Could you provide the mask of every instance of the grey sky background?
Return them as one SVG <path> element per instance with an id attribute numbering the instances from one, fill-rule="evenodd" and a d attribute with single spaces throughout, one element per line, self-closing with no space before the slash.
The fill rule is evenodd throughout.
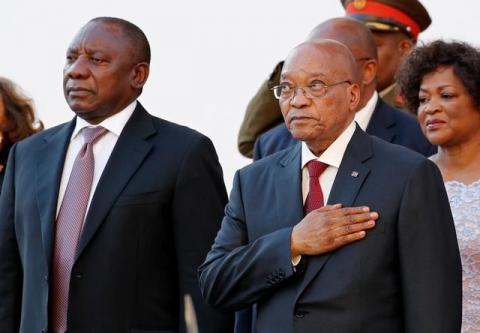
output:
<path id="1" fill-rule="evenodd" d="M 143 94 L 139 99 L 149 112 L 165 119 L 186 125 L 208 135 L 215 144 L 224 172 L 226 186 L 230 188 L 235 170 L 251 162 L 242 157 L 236 147 L 237 134 L 248 101 L 279 60 L 283 59 L 291 48 L 300 42 L 315 25 L 326 19 L 344 15 L 340 0 L 262 1 L 245 0 L 236 2 L 215 0 L 200 1 L 86 0 L 77 2 L 55 0 L 37 1 L 15 0 L 2 3 L 0 15 L 0 30 L 2 45 L 0 55 L 0 75 L 14 80 L 34 99 L 38 115 L 48 128 L 69 120 L 73 117 L 63 97 L 62 84 L 62 71 L 67 46 L 80 27 L 95 16 L 116 16 L 132 21 L 146 33 L 152 48 L 151 73 Z M 463 40 L 480 47 L 479 23 L 477 15 L 480 3 L 474 0 L 441 1 L 437 0 L 423 0 L 434 22 L 421 37 L 421 41 L 429 41 L 438 38 Z"/>

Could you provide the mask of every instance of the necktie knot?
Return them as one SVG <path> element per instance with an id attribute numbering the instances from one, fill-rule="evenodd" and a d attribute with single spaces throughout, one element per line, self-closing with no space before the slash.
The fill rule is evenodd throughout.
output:
<path id="1" fill-rule="evenodd" d="M 319 161 L 315 160 L 312 160 L 308 162 L 306 166 L 307 166 L 308 172 L 310 177 L 317 178 L 325 171 L 328 166 L 328 165 Z"/>
<path id="2" fill-rule="evenodd" d="M 84 138 L 86 144 L 90 144 L 93 143 L 102 136 L 108 132 L 108 130 L 100 126 L 96 127 L 86 127 L 82 129 L 82 134 Z"/>

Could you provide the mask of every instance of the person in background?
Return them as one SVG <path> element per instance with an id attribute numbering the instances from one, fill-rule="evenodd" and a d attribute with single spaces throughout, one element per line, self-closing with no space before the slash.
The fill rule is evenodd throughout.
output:
<path id="1" fill-rule="evenodd" d="M 376 91 L 377 79 L 377 49 L 371 32 L 365 25 L 358 21 L 350 18 L 335 18 L 326 21 L 315 27 L 309 35 L 308 40 L 332 39 L 341 42 L 349 48 L 356 60 L 357 66 L 361 76 L 360 86 L 361 96 L 354 119 L 364 131 L 371 135 L 377 136 L 385 141 L 401 145 L 418 152 L 425 156 L 430 156 L 437 150 L 430 144 L 422 133 L 416 117 L 392 107 L 383 101 Z M 284 122 L 262 134 L 255 143 L 253 159 L 257 160 L 299 142 L 292 137 Z"/>
<path id="2" fill-rule="evenodd" d="M 427 29 L 431 23 L 431 19 L 425 7 L 417 0 L 340 0 L 345 9 L 345 15 L 365 23 L 370 29 L 374 35 L 377 45 L 378 60 L 377 89 L 384 100 L 393 107 L 402 108 L 402 100 L 397 91 L 395 83 L 395 74 L 403 59 L 411 50 L 415 46 L 419 33 Z M 260 135 L 283 121 L 279 107 L 270 89 L 278 84 L 282 70 L 283 62 L 279 62 L 267 80 L 263 82 L 258 91 L 248 104 L 238 135 L 238 148 L 241 154 L 252 159 L 255 142 Z"/>
<path id="3" fill-rule="evenodd" d="M 25 96 L 21 91 L 19 87 L 15 85 L 12 81 L 4 77 L 0 77 L 0 191 L 1 191 L 5 170 L 7 160 L 10 149 L 15 143 L 25 138 L 42 130 L 44 125 L 35 119 L 35 115 L 32 100 Z"/>
<path id="4" fill-rule="evenodd" d="M 403 101 L 398 89 L 396 82 L 396 75 L 400 66 L 407 55 L 412 51 L 416 44 L 420 33 L 427 29 L 431 23 L 431 19 L 425 7 L 417 0 L 341 0 L 346 12 L 346 16 L 362 21 L 372 32 L 377 46 L 378 58 L 377 90 L 382 98 L 389 104 L 397 108 L 403 109 Z"/>
<path id="5" fill-rule="evenodd" d="M 480 332 L 480 161 L 480 53 L 478 49 L 461 42 L 447 42 L 439 40 L 423 46 L 418 47 L 406 60 L 400 71 L 399 81 L 407 106 L 410 110 L 418 112 L 418 120 L 426 136 L 431 143 L 438 146 L 438 153 L 432 156 L 431 160 L 439 167 L 444 181 L 453 214 L 463 267 L 463 316 L 462 331 L 466 333 Z"/>

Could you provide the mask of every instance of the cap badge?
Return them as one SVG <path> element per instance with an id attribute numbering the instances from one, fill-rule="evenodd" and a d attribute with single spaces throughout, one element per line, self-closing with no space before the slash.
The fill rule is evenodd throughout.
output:
<path id="1" fill-rule="evenodd" d="M 364 9 L 366 5 L 367 0 L 354 0 L 353 4 L 355 8 L 355 9 L 360 10 Z"/>

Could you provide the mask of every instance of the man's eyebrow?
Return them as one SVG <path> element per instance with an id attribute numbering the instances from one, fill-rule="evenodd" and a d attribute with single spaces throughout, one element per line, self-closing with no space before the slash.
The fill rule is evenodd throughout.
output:
<path id="1" fill-rule="evenodd" d="M 102 47 L 95 46 L 91 47 L 93 46 L 85 46 L 84 48 L 86 52 L 87 53 L 91 54 L 93 53 L 100 52 L 104 52 L 104 49 L 100 48 Z"/>
<path id="2" fill-rule="evenodd" d="M 71 47 L 67 48 L 67 49 L 66 53 L 69 54 L 75 53 L 75 54 L 79 52 L 77 47 Z"/>
<path id="3" fill-rule="evenodd" d="M 312 73 L 307 73 L 308 77 L 321 77 L 326 78 L 329 76 L 322 72 L 314 72 Z M 287 79 L 290 73 L 291 72 L 283 72 L 280 77 L 282 79 Z"/>
<path id="4" fill-rule="evenodd" d="M 103 52 L 103 50 L 99 48 L 93 47 L 84 47 L 85 52 L 88 54 L 90 54 L 98 52 Z M 72 54 L 70 53 L 76 54 L 80 53 L 80 48 L 75 46 L 74 46 L 67 48 L 67 53 Z"/>

